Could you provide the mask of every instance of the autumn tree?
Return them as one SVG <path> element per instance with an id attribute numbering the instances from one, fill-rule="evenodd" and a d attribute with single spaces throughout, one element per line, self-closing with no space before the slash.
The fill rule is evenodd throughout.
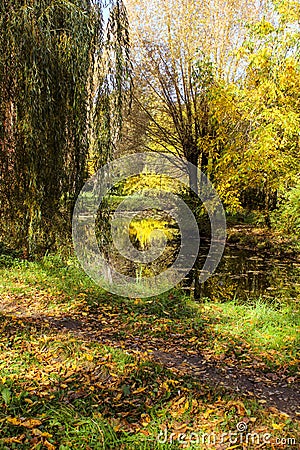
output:
<path id="1" fill-rule="evenodd" d="M 149 4 L 144 0 L 126 0 L 132 33 L 135 76 L 139 89 L 135 94 L 135 98 L 150 120 L 146 130 L 148 138 L 148 149 L 169 151 L 185 158 L 195 166 L 207 172 L 209 155 L 207 143 L 214 135 L 213 123 L 210 119 L 210 91 L 220 78 L 233 78 L 239 69 L 235 52 L 242 43 L 245 36 L 245 21 L 260 15 L 260 10 L 256 2 L 230 2 L 222 0 L 216 2 L 188 1 L 178 0 L 164 2 L 156 0 Z M 190 185 L 197 193 L 199 181 L 195 172 L 190 174 Z"/>
<path id="2" fill-rule="evenodd" d="M 219 185 L 219 192 L 229 208 L 236 210 L 240 205 L 259 206 L 264 210 L 266 222 L 269 223 L 269 211 L 276 207 L 277 198 L 290 186 L 295 186 L 299 172 L 299 137 L 300 121 L 299 98 L 300 81 L 299 38 L 299 3 L 287 1 L 275 2 L 273 21 L 262 20 L 250 26 L 248 37 L 240 51 L 246 63 L 244 76 L 234 85 L 224 86 L 215 97 L 214 116 L 217 123 L 218 138 L 224 142 L 216 168 L 216 178 Z"/>

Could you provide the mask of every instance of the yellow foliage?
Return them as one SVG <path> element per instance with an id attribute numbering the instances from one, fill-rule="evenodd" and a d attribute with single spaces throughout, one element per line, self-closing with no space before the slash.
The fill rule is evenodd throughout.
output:
<path id="1" fill-rule="evenodd" d="M 177 231 L 168 229 L 169 223 L 165 221 L 150 218 L 148 219 L 144 219 L 137 221 L 132 221 L 129 228 L 129 232 L 131 236 L 138 241 L 143 249 L 144 249 L 149 245 L 156 241 L 161 243 L 164 239 L 172 239 Z"/>
<path id="2" fill-rule="evenodd" d="M 144 173 L 128 178 L 123 188 L 123 193 L 126 195 L 130 195 L 136 192 L 152 189 L 160 190 L 166 192 L 178 192 L 179 183 L 178 183 L 171 177 L 165 175 L 155 174 Z"/>

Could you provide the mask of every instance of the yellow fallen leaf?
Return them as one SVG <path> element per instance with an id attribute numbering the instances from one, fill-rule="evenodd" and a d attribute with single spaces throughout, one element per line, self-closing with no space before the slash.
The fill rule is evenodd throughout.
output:
<path id="1" fill-rule="evenodd" d="M 47 449 L 48 450 L 55 450 L 56 447 L 52 444 L 46 440 L 43 442 L 43 444 Z"/>
<path id="2" fill-rule="evenodd" d="M 142 421 L 143 422 L 141 422 L 144 427 L 147 427 L 148 425 L 151 421 L 151 419 L 149 415 L 147 414 L 143 414 L 141 415 Z"/>
<path id="3" fill-rule="evenodd" d="M 7 422 L 8 422 L 13 425 L 19 426 L 21 424 L 21 420 L 17 418 L 13 418 L 9 417 L 7 418 Z"/>
<path id="4" fill-rule="evenodd" d="M 32 433 L 33 435 L 47 438 L 51 438 L 52 436 L 51 434 L 47 432 L 43 432 L 40 430 L 36 428 L 35 427 L 32 431 Z"/>
<path id="5" fill-rule="evenodd" d="M 146 436 L 149 436 L 150 434 L 148 430 L 139 430 L 139 432 Z"/>
<path id="6" fill-rule="evenodd" d="M 178 424 L 178 425 L 174 427 L 174 431 L 178 433 L 185 433 L 187 429 L 187 425 L 185 424 Z"/>
<path id="7" fill-rule="evenodd" d="M 162 385 L 163 388 L 168 392 L 170 392 L 169 386 L 167 381 L 164 381 Z"/>
<path id="8" fill-rule="evenodd" d="M 179 399 L 177 403 L 178 406 L 184 402 L 185 400 L 186 402 L 186 397 L 183 397 Z"/>
<path id="9" fill-rule="evenodd" d="M 238 415 L 242 416 L 245 415 L 246 411 L 246 409 L 244 405 L 241 401 L 229 401 L 227 404 L 227 408 L 230 408 L 235 407 L 238 414 Z"/>
<path id="10" fill-rule="evenodd" d="M 216 410 L 213 409 L 208 409 L 208 411 L 207 409 L 203 415 L 203 416 L 206 420 L 210 415 L 210 414 Z"/>
<path id="11" fill-rule="evenodd" d="M 189 403 L 188 399 L 184 405 L 183 410 L 183 412 L 186 412 L 189 408 Z"/>
<path id="12" fill-rule="evenodd" d="M 22 426 L 26 428 L 34 428 L 42 424 L 42 422 L 38 419 L 31 419 L 25 420 L 25 421 L 18 418 L 16 418 L 8 417 L 7 420 L 10 424 L 17 426 Z"/>
<path id="13" fill-rule="evenodd" d="M 143 392 L 148 388 L 146 387 L 141 387 L 137 389 L 132 392 L 132 394 L 137 394 Z"/>
<path id="14" fill-rule="evenodd" d="M 5 443 L 18 443 L 22 444 L 25 437 L 25 434 L 22 434 L 22 435 L 15 437 L 8 438 L 4 438 L 3 441 Z"/>
<path id="15" fill-rule="evenodd" d="M 272 425 L 273 429 L 282 431 L 283 429 L 286 425 L 285 423 L 281 423 L 277 424 L 276 423 L 272 423 Z"/>
<path id="16" fill-rule="evenodd" d="M 23 421 L 19 424 L 27 428 L 31 429 L 36 427 L 42 424 L 42 422 L 38 419 L 31 419 Z"/>

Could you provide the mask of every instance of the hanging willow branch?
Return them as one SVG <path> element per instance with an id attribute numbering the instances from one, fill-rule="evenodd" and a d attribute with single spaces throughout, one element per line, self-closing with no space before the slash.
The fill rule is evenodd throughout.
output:
<path id="1" fill-rule="evenodd" d="M 97 158 L 103 162 L 109 155 L 109 150 L 120 128 L 120 118 L 116 123 L 114 117 L 120 117 L 124 88 L 128 75 L 129 51 L 126 14 L 121 2 L 110 2 L 112 14 L 108 32 L 104 28 L 102 3 L 97 1 L 35 0 L 3 0 L 0 5 L 0 177 L 1 240 L 8 240 L 21 248 L 26 255 L 42 253 L 57 244 L 59 234 L 65 237 L 70 235 L 71 214 L 74 202 L 87 176 L 87 165 L 92 143 Z M 104 61 L 109 55 L 109 63 Z"/>

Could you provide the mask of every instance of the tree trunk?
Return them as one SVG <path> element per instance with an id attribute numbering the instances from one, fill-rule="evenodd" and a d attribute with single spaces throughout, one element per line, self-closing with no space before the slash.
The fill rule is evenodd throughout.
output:
<path id="1" fill-rule="evenodd" d="M 199 271 L 198 267 L 194 269 L 194 278 L 195 282 L 194 289 L 194 300 L 199 301 L 201 298 L 201 285 L 199 279 Z M 196 261 L 197 266 L 199 266 L 198 265 Z"/>
<path id="2" fill-rule="evenodd" d="M 191 190 L 192 190 L 197 196 L 199 192 L 198 181 L 198 164 L 199 158 L 197 153 L 197 149 L 195 149 L 195 150 L 191 152 L 187 152 L 188 156 L 187 157 L 188 162 L 193 164 L 189 166 L 189 185 Z"/>

